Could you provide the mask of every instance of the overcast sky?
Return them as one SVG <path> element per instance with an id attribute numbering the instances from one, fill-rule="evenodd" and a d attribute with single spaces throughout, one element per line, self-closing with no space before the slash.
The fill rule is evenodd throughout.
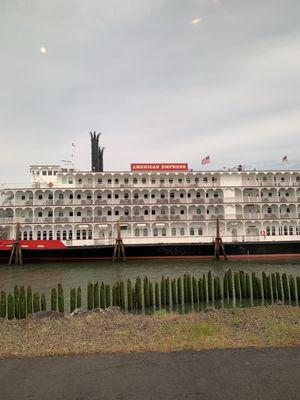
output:
<path id="1" fill-rule="evenodd" d="M 106 170 L 128 170 L 131 162 L 189 162 L 191 168 L 200 169 L 203 156 L 210 155 L 212 162 L 208 168 L 229 167 L 240 163 L 249 166 L 280 166 L 281 157 L 288 155 L 290 166 L 299 166 L 300 156 L 300 0 L 32 0 L 0 0 L 0 182 L 24 182 L 28 180 L 27 165 L 32 164 L 59 164 L 62 159 L 69 159 L 72 152 L 72 142 L 76 144 L 76 164 L 79 169 L 90 169 L 90 130 L 103 131 L 102 142 L 105 147 L 104 164 Z M 197 25 L 190 22 L 197 18 L 201 20 Z M 41 53 L 41 47 L 46 47 L 47 53 Z"/>

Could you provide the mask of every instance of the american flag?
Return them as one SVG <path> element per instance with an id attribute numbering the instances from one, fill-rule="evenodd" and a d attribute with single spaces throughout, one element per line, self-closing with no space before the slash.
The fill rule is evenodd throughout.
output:
<path id="1" fill-rule="evenodd" d="M 283 158 L 282 156 L 282 163 L 287 162 L 288 162 L 288 158 L 286 154 Z"/>
<path id="2" fill-rule="evenodd" d="M 206 157 L 202 159 L 201 164 L 204 165 L 211 163 L 210 162 L 210 156 L 206 156 Z"/>

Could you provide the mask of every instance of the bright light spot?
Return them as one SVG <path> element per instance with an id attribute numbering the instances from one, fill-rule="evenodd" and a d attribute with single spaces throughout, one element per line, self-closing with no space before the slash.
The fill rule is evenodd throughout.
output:
<path id="1" fill-rule="evenodd" d="M 40 51 L 42 54 L 46 54 L 47 52 L 47 51 L 46 47 L 42 47 L 41 46 Z"/>
<path id="2" fill-rule="evenodd" d="M 197 18 L 193 20 L 192 19 L 191 24 L 192 24 L 196 25 L 200 23 L 202 20 L 202 18 Z"/>

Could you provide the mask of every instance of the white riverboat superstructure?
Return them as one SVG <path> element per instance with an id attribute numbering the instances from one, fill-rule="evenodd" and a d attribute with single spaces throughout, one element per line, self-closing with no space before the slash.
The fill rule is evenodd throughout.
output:
<path id="1" fill-rule="evenodd" d="M 15 239 L 16 223 L 20 223 L 20 235 L 22 240 L 60 240 L 67 246 L 105 245 L 114 243 L 117 233 L 117 225 L 119 220 L 124 244 L 193 243 L 211 243 L 216 235 L 216 219 L 220 220 L 220 233 L 224 242 L 262 242 L 273 241 L 280 242 L 300 240 L 300 170 L 259 170 L 179 171 L 124 171 L 102 172 L 78 171 L 72 168 L 55 165 L 30 165 L 31 183 L 27 185 L 1 185 L 0 210 L 0 239 Z"/>

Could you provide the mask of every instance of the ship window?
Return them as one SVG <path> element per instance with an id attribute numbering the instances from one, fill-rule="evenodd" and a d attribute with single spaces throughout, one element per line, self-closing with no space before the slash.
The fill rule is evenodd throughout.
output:
<path id="1" fill-rule="evenodd" d="M 63 217 L 63 212 L 61 209 L 58 213 L 59 218 L 60 217 Z"/>
<path id="2" fill-rule="evenodd" d="M 67 240 L 67 231 L 65 230 L 63 230 L 62 234 L 62 238 L 63 240 Z"/>
<path id="3" fill-rule="evenodd" d="M 22 195 L 21 198 L 21 200 L 25 200 L 25 195 Z"/>
<path id="4" fill-rule="evenodd" d="M 182 193 L 180 193 L 180 198 L 184 198 L 184 194 Z"/>
<path id="5" fill-rule="evenodd" d="M 153 236 L 158 236 L 158 230 L 159 229 L 155 228 L 153 230 Z"/>
<path id="6" fill-rule="evenodd" d="M 285 229 L 283 229 L 284 231 L 284 235 L 287 235 L 288 233 L 288 227 L 286 226 L 282 227 Z"/>
<path id="7" fill-rule="evenodd" d="M 156 213 L 154 209 L 151 211 L 152 216 L 153 215 L 157 214 Z"/>
<path id="8" fill-rule="evenodd" d="M 289 226 L 289 234 L 292 235 L 293 235 L 293 226 Z"/>
<path id="9" fill-rule="evenodd" d="M 269 197 L 272 197 L 272 193 L 270 191 L 268 194 Z"/>
<path id="10" fill-rule="evenodd" d="M 97 184 L 102 184 L 102 178 L 98 178 L 97 182 L 99 183 Z"/>
<path id="11" fill-rule="evenodd" d="M 133 178 L 133 184 L 137 184 L 137 178 Z"/>
<path id="12" fill-rule="evenodd" d="M 139 235 L 139 230 L 137 227 L 135 230 L 135 236 L 138 237 Z"/>
<path id="13" fill-rule="evenodd" d="M 289 197 L 289 192 L 286 192 L 285 196 L 286 194 L 286 197 Z"/>
<path id="14" fill-rule="evenodd" d="M 172 215 L 175 215 L 175 210 L 173 207 L 170 211 L 171 216 Z"/>
<path id="15" fill-rule="evenodd" d="M 29 231 L 29 240 L 32 240 L 33 238 L 33 232 L 31 231 Z"/>
<path id="16" fill-rule="evenodd" d="M 276 235 L 276 227 L 274 226 L 272 226 L 272 234 L 273 236 Z"/>
<path id="17" fill-rule="evenodd" d="M 286 213 L 290 213 L 290 208 L 287 208 L 286 211 Z"/>
<path id="18" fill-rule="evenodd" d="M 155 199 L 155 194 L 151 194 L 151 198 L 154 199 Z"/>
<path id="19" fill-rule="evenodd" d="M 117 209 L 115 212 L 115 216 L 118 216 L 119 215 L 119 211 Z"/>
<path id="20" fill-rule="evenodd" d="M 218 198 L 218 193 L 216 191 L 214 194 L 214 198 Z"/>
<path id="21" fill-rule="evenodd" d="M 173 179 L 169 179 L 169 184 L 173 184 Z"/>
<path id="22" fill-rule="evenodd" d="M 112 182 L 111 178 L 110 180 L 109 178 L 107 181 L 108 184 L 111 184 Z"/>
<path id="23" fill-rule="evenodd" d="M 23 240 L 27 240 L 28 235 L 26 230 L 25 232 L 24 230 L 23 236 Z"/>
<path id="24" fill-rule="evenodd" d="M 176 236 L 176 228 L 173 227 L 171 231 L 172 236 Z"/>
<path id="25" fill-rule="evenodd" d="M 76 213 L 77 214 L 75 215 L 80 217 L 81 215 L 81 211 L 77 211 Z"/>
<path id="26" fill-rule="evenodd" d="M 97 216 L 102 216 L 102 210 L 98 209 L 100 210 L 97 210 Z"/>
<path id="27" fill-rule="evenodd" d="M 184 210 L 180 210 L 180 214 L 183 215 L 184 215 L 185 211 L 184 213 Z"/>
<path id="28" fill-rule="evenodd" d="M 149 213 L 150 212 L 146 209 L 144 212 L 144 215 L 148 215 Z"/>
<path id="29" fill-rule="evenodd" d="M 181 227 L 180 230 L 180 236 L 184 236 L 185 235 L 185 231 L 183 227 Z"/>
<path id="30" fill-rule="evenodd" d="M 175 193 L 171 192 L 170 194 L 170 198 L 173 199 L 175 198 Z"/>
<path id="31" fill-rule="evenodd" d="M 51 211 L 48 212 L 48 217 L 52 217 L 53 216 L 53 212 Z"/>
<path id="32" fill-rule="evenodd" d="M 166 228 L 162 228 L 162 236 L 166 236 Z"/>
<path id="33" fill-rule="evenodd" d="M 206 177 L 204 177 L 203 180 L 204 183 L 207 183 L 208 182 L 208 178 Z"/>
<path id="34" fill-rule="evenodd" d="M 178 180 L 179 185 L 180 184 L 182 183 L 182 179 L 180 177 Z"/>
<path id="35" fill-rule="evenodd" d="M 88 239 L 91 240 L 92 238 L 92 230 L 88 230 Z"/>
<path id="36" fill-rule="evenodd" d="M 188 193 L 187 196 L 189 199 L 191 197 L 191 193 Z"/>
<path id="37" fill-rule="evenodd" d="M 195 177 L 195 183 L 199 183 L 199 178 L 197 177 Z"/>
<path id="38" fill-rule="evenodd" d="M 208 198 L 209 197 L 209 193 L 206 193 L 206 198 Z"/>
<path id="39" fill-rule="evenodd" d="M 108 216 L 111 216 L 112 215 L 112 211 L 110 210 L 108 210 L 107 213 Z"/>
<path id="40" fill-rule="evenodd" d="M 198 235 L 201 236 L 203 235 L 203 229 L 202 228 L 198 228 Z"/>
<path id="41" fill-rule="evenodd" d="M 197 213 L 198 215 L 201 214 L 201 208 L 197 208 Z"/>
<path id="42" fill-rule="evenodd" d="M 146 192 L 144 195 L 144 199 L 148 199 L 148 194 Z"/>
<path id="43" fill-rule="evenodd" d="M 73 194 L 70 194 L 69 197 L 70 200 L 74 199 L 73 198 Z"/>
<path id="44" fill-rule="evenodd" d="M 138 199 L 139 198 L 139 194 L 138 193 L 134 193 L 134 199 Z"/>
<path id="45" fill-rule="evenodd" d="M 190 178 L 187 178 L 186 181 L 189 185 L 190 182 Z"/>
<path id="46" fill-rule="evenodd" d="M 59 193 L 59 194 L 58 198 L 61 199 L 65 198 L 64 197 L 63 193 Z"/>
<path id="47" fill-rule="evenodd" d="M 107 199 L 111 199 L 112 197 L 112 195 L 111 194 L 107 194 Z"/>
<path id="48" fill-rule="evenodd" d="M 79 240 L 80 240 L 80 230 L 77 230 L 76 233 L 76 239 Z"/>
<path id="49" fill-rule="evenodd" d="M 53 194 L 49 194 L 48 199 L 51 200 L 53 199 Z"/>
<path id="50" fill-rule="evenodd" d="M 68 184 L 72 185 L 70 184 L 73 184 L 73 180 L 69 178 L 68 183 Z"/>
<path id="51" fill-rule="evenodd" d="M 146 184 L 146 178 L 142 178 L 142 183 L 145 184 Z"/>
<path id="52" fill-rule="evenodd" d="M 45 176 L 46 176 L 47 172 L 46 171 L 42 171 L 42 175 Z"/>
<path id="53" fill-rule="evenodd" d="M 52 176 L 52 171 L 48 171 L 48 176 Z"/>
<path id="54" fill-rule="evenodd" d="M 69 232 L 68 239 L 71 240 L 72 240 L 73 236 L 72 230 L 69 230 Z"/>
<path id="55" fill-rule="evenodd" d="M 149 229 L 145 228 L 143 230 L 143 236 L 148 236 L 148 230 Z"/>
<path id="56" fill-rule="evenodd" d="M 161 199 L 165 199 L 165 194 L 163 193 L 161 193 L 160 196 Z"/>
<path id="57" fill-rule="evenodd" d="M 156 182 L 156 180 L 155 179 L 151 179 L 151 184 L 155 184 Z"/>
<path id="58" fill-rule="evenodd" d="M 193 236 L 194 236 L 194 232 L 195 234 L 194 229 L 192 226 L 190 229 L 190 235 Z"/>
<path id="59" fill-rule="evenodd" d="M 266 232 L 267 236 L 270 236 L 270 228 L 268 225 L 266 228 Z"/>
<path id="60" fill-rule="evenodd" d="M 114 197 L 116 198 L 114 199 L 116 199 L 120 198 L 119 197 L 118 193 L 117 195 L 116 193 Z"/>
<path id="61" fill-rule="evenodd" d="M 115 184 L 118 184 L 119 182 L 119 180 L 117 179 L 115 179 Z"/>
<path id="62" fill-rule="evenodd" d="M 124 213 L 125 216 L 129 216 L 129 210 L 125 210 Z"/>
<path id="63" fill-rule="evenodd" d="M 38 217 L 42 217 L 42 212 L 38 212 Z"/>
<path id="64" fill-rule="evenodd" d="M 272 212 L 272 211 L 271 207 L 268 207 L 267 212 L 269 214 L 273 213 Z"/>
<path id="65" fill-rule="evenodd" d="M 79 199 L 81 199 L 81 194 L 77 194 L 76 198 Z"/>
<path id="66" fill-rule="evenodd" d="M 212 182 L 215 182 L 217 179 L 214 177 L 212 177 Z"/>
<path id="67" fill-rule="evenodd" d="M 37 240 L 41 240 L 41 231 L 37 231 Z"/>
<path id="68" fill-rule="evenodd" d="M 300 226 L 296 226 L 296 234 L 299 235 L 300 233 Z"/>
<path id="69" fill-rule="evenodd" d="M 124 184 L 128 184 L 129 181 L 128 178 L 124 178 Z"/>
<path id="70" fill-rule="evenodd" d="M 284 182 L 285 180 L 285 178 L 283 177 L 281 177 L 281 182 Z"/>
<path id="71" fill-rule="evenodd" d="M 165 215 L 166 213 L 166 211 L 163 207 L 161 210 L 161 215 Z"/>
<path id="72" fill-rule="evenodd" d="M 164 184 L 164 179 L 160 179 L 160 184 Z"/>
<path id="73" fill-rule="evenodd" d="M 296 182 L 299 182 L 300 180 L 300 176 L 297 176 L 296 178 Z"/>
<path id="74" fill-rule="evenodd" d="M 41 200 L 42 200 L 43 196 L 42 195 L 38 195 L 38 199 Z"/>
<path id="75" fill-rule="evenodd" d="M 88 231 L 84 230 L 82 232 L 82 239 L 85 240 L 86 240 L 87 236 L 87 232 Z"/>
<path id="76" fill-rule="evenodd" d="M 101 194 L 97 194 L 97 199 L 100 200 L 102 199 L 102 195 Z"/>
<path id="77" fill-rule="evenodd" d="M 70 217 L 73 217 L 73 211 L 70 211 L 69 214 Z"/>
<path id="78" fill-rule="evenodd" d="M 206 212 L 207 214 L 207 216 L 210 212 L 210 211 L 208 208 Z"/>
<path id="79" fill-rule="evenodd" d="M 140 209 L 136 208 L 134 210 L 134 215 L 137 216 L 139 215 L 139 210 Z"/>
<path id="80" fill-rule="evenodd" d="M 61 239 L 61 232 L 58 230 L 56 234 L 56 239 L 59 240 Z"/>
<path id="81" fill-rule="evenodd" d="M 82 179 L 78 179 L 77 183 L 80 184 L 82 184 Z"/>
<path id="82" fill-rule="evenodd" d="M 91 194 L 87 194 L 87 200 L 91 200 L 92 196 Z"/>

